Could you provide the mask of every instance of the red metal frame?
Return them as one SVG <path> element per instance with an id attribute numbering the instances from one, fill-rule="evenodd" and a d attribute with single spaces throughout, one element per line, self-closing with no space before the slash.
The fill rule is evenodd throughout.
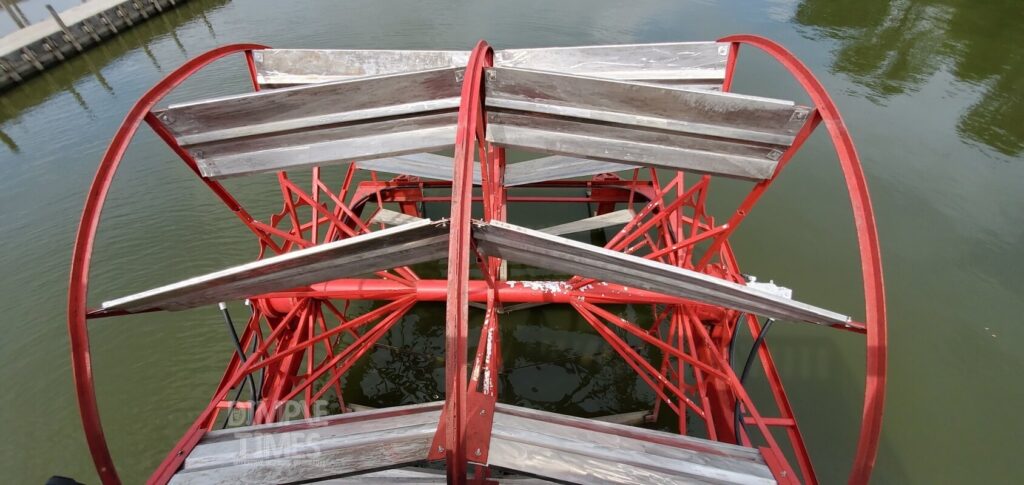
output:
<path id="1" fill-rule="evenodd" d="M 393 203 L 405 214 L 420 216 L 419 205 L 428 202 L 451 203 L 448 279 L 422 278 L 408 267 L 378 272 L 375 278 L 337 280 L 251 297 L 253 314 L 241 335 L 242 347 L 255 349 L 244 361 L 234 352 L 211 401 L 152 476 L 149 483 L 167 483 L 205 432 L 224 420 L 223 410 L 245 409 L 257 424 L 280 420 L 286 404 L 300 398 L 302 416 L 314 415 L 313 403 L 332 392 L 343 407 L 342 380 L 347 370 L 419 302 L 446 301 L 446 401 L 429 458 L 446 460 L 450 483 L 466 482 L 472 462 L 476 483 L 485 480 L 490 429 L 498 388 L 494 379 L 501 366 L 499 316 L 503 305 L 518 303 L 570 304 L 655 392 L 654 414 L 664 405 L 678 415 L 679 433 L 688 433 L 687 418 L 702 419 L 709 439 L 734 442 L 733 408 L 739 400 L 745 413 L 739 435 L 742 444 L 763 443 L 762 454 L 776 476 L 797 480 L 783 450 L 792 449 L 803 482 L 817 483 L 808 453 L 767 344 L 758 353 L 778 414 L 764 417 L 746 392 L 727 359 L 730 341 L 743 321 L 755 338 L 762 331 L 756 318 L 729 310 L 648 291 L 575 277 L 556 285 L 509 281 L 501 260 L 477 254 L 471 239 L 471 207 L 480 202 L 485 220 L 506 220 L 510 203 L 595 203 L 600 214 L 622 207 L 635 209 L 636 217 L 610 239 L 606 247 L 734 281 L 743 280 L 728 240 L 816 126 L 823 121 L 837 149 L 853 204 L 865 286 L 866 321 L 838 328 L 866 334 L 868 374 L 863 426 L 850 482 L 861 483 L 869 476 L 877 448 L 884 388 L 885 352 L 885 308 L 876 229 L 859 160 L 835 106 L 811 72 L 777 44 L 755 36 L 733 36 L 721 40 L 730 44 L 724 90 L 730 89 L 741 43 L 764 49 L 794 74 L 813 99 L 816 109 L 782 158 L 773 177 L 756 185 L 726 222 L 717 224 L 705 208 L 712 177 L 705 175 L 688 180 L 681 171 L 663 183 L 654 169 L 636 169 L 629 180 L 605 174 L 588 181 L 554 181 L 528 185 L 531 195 L 519 195 L 503 185 L 504 151 L 484 141 L 485 117 L 481 101 L 484 70 L 491 62 L 491 48 L 482 40 L 473 51 L 465 73 L 458 121 L 453 182 L 423 181 L 409 175 L 383 181 L 370 171 L 370 180 L 356 181 L 354 164 L 347 167 L 341 187 L 328 187 L 315 167 L 308 190 L 281 172 L 277 175 L 283 207 L 267 221 L 256 220 L 216 181 L 200 178 L 259 240 L 260 258 L 368 232 L 373 212 Z M 259 89 L 251 50 L 264 47 L 248 44 L 221 47 L 186 63 L 145 94 L 131 110 L 107 150 L 87 199 L 73 257 L 68 314 L 74 374 L 85 431 L 102 482 L 119 483 L 102 431 L 92 381 L 86 320 L 114 314 L 86 310 L 89 262 L 105 196 L 127 146 L 142 120 L 199 176 L 196 163 L 150 110 L 171 90 L 202 67 L 230 53 L 243 52 L 254 89 Z M 468 302 L 486 303 L 487 307 L 471 372 L 467 375 Z M 651 305 L 651 324 L 644 326 L 627 320 L 600 305 Z M 259 373 L 260 392 L 244 402 L 227 396 Z M 482 163 L 482 185 L 475 195 L 470 175 L 474 157 Z M 350 317 L 352 301 L 378 301 L 381 306 Z M 652 348 L 657 357 L 650 359 L 634 347 L 637 342 Z M 484 279 L 470 279 L 470 266 L 475 261 Z M 776 441 L 772 428 L 784 431 L 785 445 Z M 565 195 L 585 188 L 586 196 Z"/>

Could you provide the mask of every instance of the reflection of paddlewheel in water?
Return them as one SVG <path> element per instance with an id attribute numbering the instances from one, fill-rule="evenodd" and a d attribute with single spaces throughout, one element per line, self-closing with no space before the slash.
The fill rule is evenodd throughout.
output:
<path id="1" fill-rule="evenodd" d="M 290 482 L 359 475 L 351 480 L 393 480 L 400 476 L 443 480 L 420 462 L 443 460 L 448 482 L 526 475 L 569 482 L 703 481 L 816 483 L 813 466 L 764 336 L 774 321 L 803 322 L 849 331 L 866 340 L 867 376 L 862 426 L 850 482 L 865 483 L 873 467 L 880 430 L 885 371 L 885 315 L 881 268 L 872 211 L 857 154 L 833 102 L 807 68 L 777 44 L 752 36 L 733 36 L 717 42 L 493 51 L 482 41 L 472 52 L 267 50 L 259 45 L 232 45 L 212 50 L 177 69 L 137 101 L 111 143 L 88 195 L 74 253 L 69 301 L 69 327 L 80 408 L 92 455 L 104 483 L 119 482 L 101 427 L 92 383 L 87 320 L 245 300 L 251 310 L 214 397 L 151 478 L 153 483 Z M 144 120 L 260 241 L 257 261 L 86 307 L 89 264 L 104 198 L 129 142 Z M 789 290 L 741 274 L 728 240 L 814 129 L 823 123 L 835 146 L 854 210 L 866 303 L 853 317 L 794 300 Z M 498 404 L 504 370 L 500 328 L 504 315 L 544 305 L 580 316 L 656 396 L 648 420 L 669 413 L 676 416 L 674 434 Z M 369 351 L 383 349 L 407 356 L 408 371 L 377 374 L 397 387 L 412 387 L 443 358 L 445 396 L 422 396 L 424 404 L 355 412 L 343 396 L 342 380 Z M 811 97 L 814 106 L 728 93 L 739 49 L 744 43 L 765 51 L 789 69 Z M 188 103 L 154 111 L 158 102 L 184 80 L 213 61 L 233 53 L 243 53 L 258 93 Z M 260 220 L 240 205 L 219 179 L 276 172 L 282 210 Z M 748 181 L 753 187 L 727 219 L 715 221 L 706 208 L 710 188 L 719 176 Z M 543 228 L 522 227 L 522 208 L 581 203 L 597 209 L 589 217 Z M 440 338 L 436 354 L 415 354 L 380 343 L 392 328 L 429 325 Z M 748 395 L 743 378 L 754 365 L 763 369 L 773 403 L 758 406 Z M 409 317 L 418 304 L 446 309 L 429 323 Z M 737 355 L 732 345 L 742 331 L 755 339 L 749 356 Z M 542 158 L 506 164 L 505 149 L 544 154 Z M 603 247 L 581 241 L 578 235 L 614 229 Z M 447 214 L 424 214 L 427 204 L 451 207 Z M 475 349 L 469 356 L 471 310 Z M 557 276 L 536 282 L 538 270 Z M 432 153 L 454 148 L 453 158 Z M 557 311 L 535 310 L 548 319 Z"/>

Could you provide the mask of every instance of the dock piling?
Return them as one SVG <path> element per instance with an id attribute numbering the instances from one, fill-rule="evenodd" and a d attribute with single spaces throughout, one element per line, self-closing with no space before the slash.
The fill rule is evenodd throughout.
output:
<path id="1" fill-rule="evenodd" d="M 65 41 L 70 42 L 78 52 L 83 52 L 83 47 L 77 40 L 72 32 L 63 21 L 52 5 L 46 3 L 45 7 L 64 34 Z"/>

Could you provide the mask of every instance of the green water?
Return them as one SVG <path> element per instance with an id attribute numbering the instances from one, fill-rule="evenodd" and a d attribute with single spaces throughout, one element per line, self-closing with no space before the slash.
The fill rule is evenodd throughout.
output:
<path id="1" fill-rule="evenodd" d="M 1019 1 L 803 0 L 697 2 L 663 1 L 595 4 L 591 2 L 302 2 L 191 1 L 0 97 L 0 419 L 0 483 L 39 483 L 54 473 L 96 483 L 75 406 L 64 318 L 67 273 L 73 234 L 87 185 L 106 144 L 128 107 L 148 86 L 189 57 L 220 44 L 250 40 L 280 47 L 333 48 L 469 48 L 482 37 L 498 48 L 712 39 L 738 31 L 767 35 L 785 44 L 811 67 L 834 96 L 860 149 L 877 213 L 884 256 L 890 315 L 890 371 L 885 425 L 875 483 L 1021 483 L 1024 389 L 1021 384 L 1024 292 L 1024 103 L 1024 6 Z M 92 324 L 94 367 L 107 436 L 122 477 L 131 484 L 144 479 L 208 400 L 232 349 L 216 310 L 210 309 L 103 320 Z M 247 232 L 150 132 L 138 135 L 113 186 L 98 239 L 91 290 L 94 301 L 252 259 L 256 246 Z M 733 239 L 743 270 L 794 288 L 799 299 L 862 317 L 860 286 L 849 206 L 834 156 L 819 132 L 776 184 Z M 565 309 L 522 313 L 504 330 L 506 365 L 502 400 L 581 415 L 630 411 L 652 398 L 599 340 Z M 855 334 L 781 323 L 769 338 L 823 483 L 839 483 L 846 477 L 859 424 L 863 373 L 863 340 Z M 375 351 L 347 384 L 348 398 L 371 406 L 437 398 L 441 389 L 437 355 L 442 347 L 441 308 L 426 307 L 387 343 L 418 352 Z M 784 72 L 751 50 L 743 50 L 735 91 L 806 101 Z M 242 64 L 235 58 L 212 66 L 173 94 L 170 102 L 247 90 Z M 272 211 L 277 201 L 257 199 L 274 181 L 258 177 L 230 185 L 260 215 Z M 536 223 L 582 216 L 582 212 L 538 210 L 517 216 Z M 737 183 L 716 186 L 715 201 L 723 212 L 744 187 Z"/>

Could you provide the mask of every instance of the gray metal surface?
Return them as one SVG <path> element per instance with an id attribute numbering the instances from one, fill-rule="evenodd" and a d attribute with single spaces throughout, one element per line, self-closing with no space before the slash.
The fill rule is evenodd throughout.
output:
<path id="1" fill-rule="evenodd" d="M 369 222 L 383 224 L 386 226 L 397 226 L 417 222 L 425 220 L 422 218 L 386 209 L 380 209 Z"/>
<path id="2" fill-rule="evenodd" d="M 447 483 L 445 471 L 415 467 L 406 467 L 379 471 L 337 478 L 333 478 L 311 482 L 320 485 L 351 485 L 374 484 L 426 484 L 439 485 Z"/>
<path id="3" fill-rule="evenodd" d="M 442 401 L 285 422 L 211 431 L 195 446 L 171 484 L 288 483 L 307 480 L 322 483 L 443 483 L 444 471 L 407 466 L 425 459 L 440 416 Z M 534 476 L 498 476 L 499 483 L 547 483 L 543 478 L 574 483 L 775 483 L 760 454 L 754 449 L 619 424 L 556 414 L 498 403 L 495 410 L 488 465 Z M 343 474 L 352 474 L 339 478 L 325 478 Z"/>
<path id="4" fill-rule="evenodd" d="M 433 469 L 418 467 L 406 467 L 408 468 L 392 469 L 312 482 L 319 485 L 348 485 L 379 484 L 383 485 L 400 484 L 408 485 L 417 484 L 427 484 L 438 485 L 447 483 L 445 471 L 441 469 Z M 515 474 L 503 474 L 499 476 L 492 474 L 487 483 L 518 485 L 545 485 L 559 483 L 532 477 Z"/>
<path id="5" fill-rule="evenodd" d="M 542 422 L 573 427 L 616 436 L 620 436 L 660 443 L 700 453 L 707 453 L 755 463 L 763 463 L 763 457 L 757 449 L 731 444 L 630 426 L 605 421 L 601 418 L 583 418 L 505 404 L 499 402 L 496 406 L 496 414 L 500 414 L 523 417 Z"/>
<path id="6" fill-rule="evenodd" d="M 553 180 L 560 180 L 605 173 L 611 173 L 634 169 L 632 165 L 556 155 L 506 165 L 504 184 L 509 187 Z"/>
<path id="7" fill-rule="evenodd" d="M 549 156 L 506 165 L 505 187 L 517 186 L 545 181 L 566 179 L 603 173 L 612 173 L 636 168 L 631 165 L 564 156 Z M 416 153 L 357 162 L 357 168 L 382 172 L 407 175 L 436 180 L 452 181 L 454 161 L 452 157 L 428 153 Z M 480 162 L 474 162 L 473 182 L 477 185 L 481 184 Z"/>
<path id="8" fill-rule="evenodd" d="M 692 88 L 719 89 L 724 79 L 729 44 L 712 42 L 686 42 L 676 43 L 588 46 L 523 49 L 510 49 L 495 51 L 494 66 L 561 72 L 585 76 L 664 83 Z"/>
<path id="9" fill-rule="evenodd" d="M 754 180 L 770 177 L 779 158 L 809 117 L 810 108 L 795 106 L 792 102 L 725 93 L 671 89 L 650 85 L 544 72 L 505 68 L 491 68 L 486 77 L 487 139 L 504 146 L 551 154 L 572 155 L 599 160 L 715 174 Z"/>
<path id="10" fill-rule="evenodd" d="M 586 46 L 497 50 L 493 57 L 496 66 L 560 72 L 611 79 L 640 81 L 693 89 L 719 89 L 724 79 L 729 44 L 710 42 L 683 42 L 674 43 Z M 377 75 L 401 73 L 448 67 L 464 67 L 468 60 L 469 51 L 422 50 L 272 49 L 254 52 L 258 84 L 273 87 L 329 82 Z"/>
<path id="11" fill-rule="evenodd" d="M 647 82 L 655 79 L 682 82 L 714 78 L 720 69 L 719 43 L 640 45 L 516 50 L 506 54 L 504 64 L 644 81 L 624 82 L 592 77 L 504 67 L 491 68 L 485 81 L 489 140 L 507 146 L 557 155 L 579 155 L 592 161 L 566 158 L 528 161 L 509 166 L 509 185 L 620 170 L 637 165 L 711 173 L 756 180 L 770 177 L 781 154 L 810 112 L 789 102 L 731 94 L 660 87 Z M 308 61 L 308 73 L 323 72 L 328 64 L 337 63 L 335 74 L 349 79 L 180 104 L 156 113 L 180 143 L 195 157 L 203 176 L 215 178 L 326 164 L 374 160 L 366 165 L 398 171 L 408 167 L 432 178 L 450 179 L 448 161 L 425 153 L 453 146 L 463 67 L 452 67 L 373 76 L 361 76 L 464 62 L 462 53 L 451 51 L 286 51 L 260 52 L 260 64 L 266 75 Z M 384 161 L 379 158 L 409 154 L 420 158 Z"/>
<path id="12" fill-rule="evenodd" d="M 291 252 L 200 276 L 139 293 L 104 302 L 101 307 L 105 310 L 119 310 L 136 311 L 152 309 L 179 310 L 232 300 L 240 300 L 263 293 L 293 288 L 337 278 L 368 274 L 376 271 L 443 258 L 447 254 L 448 242 L 447 220 L 435 221 L 423 220 L 416 222 Z"/>
<path id="13" fill-rule="evenodd" d="M 329 82 L 370 76 L 403 73 L 442 68 L 467 66 L 469 51 L 425 50 L 352 50 L 308 49 L 267 49 L 253 53 L 259 84 L 265 86 L 283 86 Z"/>
<path id="14" fill-rule="evenodd" d="M 632 220 L 635 216 L 632 210 L 626 209 L 621 210 L 582 219 L 567 223 L 540 229 L 543 233 L 557 236 L 582 232 L 616 226 L 625 224 Z"/>
<path id="15" fill-rule="evenodd" d="M 175 105 L 155 113 L 168 127 L 178 142 L 195 157 L 204 176 L 213 178 L 333 163 L 338 163 L 446 149 L 453 145 L 462 74 L 461 68 L 450 68 L 272 90 Z"/>
<path id="16" fill-rule="evenodd" d="M 643 411 L 640 411 L 595 417 L 593 420 L 616 424 L 632 426 L 639 426 L 649 422 L 654 416 L 650 410 Z"/>
<path id="17" fill-rule="evenodd" d="M 629 208 L 604 214 L 590 217 L 566 223 L 539 229 L 537 231 L 552 235 L 564 235 L 616 226 L 626 224 L 634 218 L 635 214 Z M 380 209 L 369 222 L 383 224 L 387 226 L 396 226 L 423 221 L 426 219 L 386 209 Z"/>
<path id="18" fill-rule="evenodd" d="M 217 484 L 256 483 L 265 484 L 288 483 L 362 471 L 401 466 L 423 460 L 426 456 L 438 422 L 442 403 L 438 402 L 303 420 L 209 432 L 186 459 L 182 469 L 170 481 L 174 484 Z"/>
<path id="19" fill-rule="evenodd" d="M 454 162 L 452 157 L 428 153 L 411 154 L 357 162 L 357 168 L 396 174 L 408 175 L 430 179 L 451 181 L 453 176 Z M 474 162 L 473 182 L 477 185 L 481 184 L 480 162 Z"/>
<path id="20" fill-rule="evenodd" d="M 776 483 L 756 450 L 673 434 L 578 418 L 500 404 L 496 407 L 488 464 L 522 472 L 574 483 L 740 483 L 759 484 Z"/>
<path id="21" fill-rule="evenodd" d="M 474 223 L 473 235 L 479 248 L 488 255 L 543 268 L 653 291 L 750 313 L 780 319 L 830 325 L 847 325 L 850 321 L 849 317 L 824 309 L 693 271 L 610 250 L 498 221 Z"/>

